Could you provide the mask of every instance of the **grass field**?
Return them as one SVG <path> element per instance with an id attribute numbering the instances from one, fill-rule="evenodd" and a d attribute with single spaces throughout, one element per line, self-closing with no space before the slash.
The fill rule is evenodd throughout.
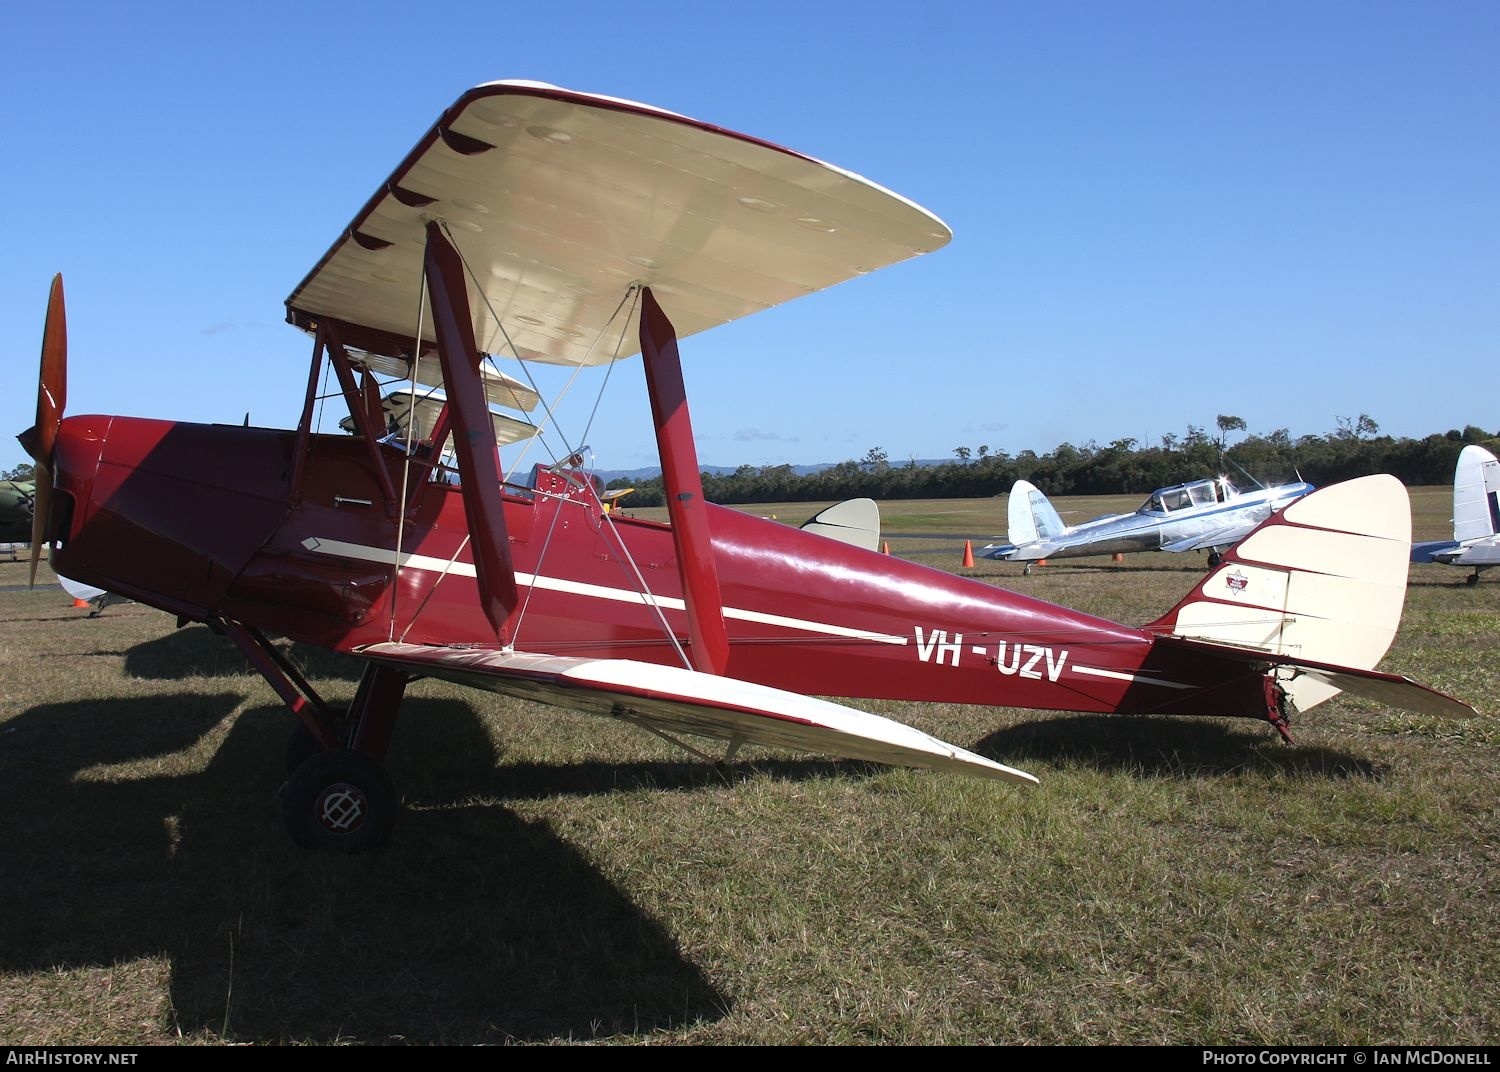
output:
<path id="1" fill-rule="evenodd" d="M 624 726 L 426 681 L 412 686 L 389 762 L 407 808 L 387 851 L 342 858 L 292 848 L 274 803 L 291 717 L 228 641 L 141 606 L 116 607 L 92 621 L 55 587 L 0 592 L 0 1044 L 613 1042 L 666 1044 L 997 1043 L 1485 1044 L 1496 1041 L 1500 1004 L 1500 574 L 1468 588 L 1460 568 L 1413 567 L 1402 631 L 1383 665 L 1472 702 L 1481 718 L 1440 722 L 1341 697 L 1297 719 L 1290 748 L 1267 725 L 1229 720 L 1102 717 L 912 703 L 859 703 L 1039 775 L 1038 789 L 758 751 L 719 771 Z M 961 569 L 962 539 L 1003 538 L 1003 500 L 881 504 L 891 552 L 1130 623 L 1153 619 L 1188 591 L 1203 565 L 1194 555 L 1070 561 L 1035 571 L 986 561 Z M 1447 536 L 1451 489 L 1413 491 L 1417 538 Z M 358 665 L 297 649 L 330 699 L 351 696 Z M 1057 501 L 1068 521 L 1138 505 L 1135 497 Z M 745 508 L 800 523 L 817 504 Z M 0 587 L 24 581 L 24 564 L 0 563 Z"/>

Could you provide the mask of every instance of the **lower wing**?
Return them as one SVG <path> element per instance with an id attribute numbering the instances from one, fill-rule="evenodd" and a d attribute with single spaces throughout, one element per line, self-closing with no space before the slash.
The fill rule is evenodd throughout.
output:
<path id="1" fill-rule="evenodd" d="M 1163 543 L 1162 550 L 1170 552 L 1180 552 L 1229 546 L 1239 541 L 1256 527 L 1256 522 L 1248 521 L 1242 523 L 1220 527 L 1208 532 L 1200 533 L 1184 538 Z"/>
<path id="2" fill-rule="evenodd" d="M 674 667 L 627 660 L 578 658 L 507 651 L 380 643 L 357 650 L 357 655 L 407 672 L 631 722 L 658 731 L 681 732 L 725 741 L 823 753 L 883 763 L 947 770 L 982 777 L 1035 784 L 1036 777 L 946 743 L 902 723 L 834 703 L 757 684 Z"/>

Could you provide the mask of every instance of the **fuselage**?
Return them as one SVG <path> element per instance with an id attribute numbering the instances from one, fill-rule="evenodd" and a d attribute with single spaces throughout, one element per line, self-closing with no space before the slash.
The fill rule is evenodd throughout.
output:
<path id="1" fill-rule="evenodd" d="M 226 620 L 347 653 L 379 641 L 492 648 L 503 642 L 480 609 L 460 488 L 411 477 L 402 504 L 386 499 L 363 441 L 347 436 L 298 437 L 297 432 L 82 415 L 64 421 L 56 453 L 62 508 L 54 510 L 55 566 L 61 573 L 195 621 Z M 973 580 L 716 506 L 709 511 L 711 542 L 730 649 L 726 675 L 803 693 L 1066 710 L 1264 716 L 1262 678 L 1239 661 L 1183 656 L 1153 642 L 1153 635 Z M 671 530 L 667 524 L 606 512 L 587 479 L 542 470 L 531 486 L 499 490 L 519 599 L 505 624 L 505 639 L 517 650 L 676 664 L 693 660 Z"/>
<path id="2" fill-rule="evenodd" d="M 26 541 L 31 539 L 33 508 L 35 497 L 34 485 L 29 482 L 6 481 L 0 485 L 0 541 Z"/>

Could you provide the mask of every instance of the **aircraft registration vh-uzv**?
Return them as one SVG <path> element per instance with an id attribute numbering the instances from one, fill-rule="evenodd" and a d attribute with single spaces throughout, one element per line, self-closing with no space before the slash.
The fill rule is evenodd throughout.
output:
<path id="1" fill-rule="evenodd" d="M 407 684 L 428 676 L 616 718 L 682 742 L 681 734 L 727 742 L 726 760 L 747 743 L 1034 783 L 1033 776 L 873 714 L 804 694 L 1094 712 L 1210 714 L 1265 719 L 1286 734 L 1289 715 L 1345 690 L 1430 713 L 1472 715 L 1468 705 L 1375 667 L 1396 634 L 1404 596 L 1411 519 L 1404 489 L 1391 477 L 1373 476 L 1316 492 L 1269 519 L 1157 622 L 1129 627 L 704 501 L 679 356 L 679 338 L 944 246 L 951 232 L 931 213 L 865 179 L 794 151 L 642 104 L 526 82 L 494 82 L 469 90 L 441 115 L 287 300 L 287 320 L 313 337 L 302 419 L 293 431 L 102 415 L 64 416 L 66 341 L 61 277 L 54 280 L 44 334 L 36 425 L 21 437 L 38 468 L 37 548 L 51 541 L 54 568 L 79 581 L 213 627 L 232 639 L 296 715 L 280 804 L 289 834 L 300 844 L 357 850 L 385 840 L 400 806 L 383 762 Z M 535 392 L 489 365 L 490 354 L 584 367 L 640 354 L 665 478 L 669 524 L 609 512 L 572 446 L 516 484 L 501 473 L 498 442 L 534 435 Z M 349 708 L 330 705 L 273 641 L 274 635 L 356 656 L 366 664 Z M 382 374 L 444 389 L 425 435 L 391 430 Z M 318 434 L 312 417 L 325 364 L 331 369 L 356 434 Z"/>
<path id="2" fill-rule="evenodd" d="M 1054 506 L 1040 490 L 1026 480 L 1015 481 L 1007 501 L 1009 544 L 981 548 L 982 557 L 1027 563 L 1025 572 L 1030 574 L 1031 564 L 1049 559 L 1109 555 L 1147 551 L 1209 551 L 1208 566 L 1219 566 L 1224 550 L 1240 540 L 1273 513 L 1315 490 L 1311 484 L 1303 482 L 1241 490 L 1223 476 L 1159 488 L 1133 513 L 1104 516 L 1072 526 L 1065 525 Z"/>

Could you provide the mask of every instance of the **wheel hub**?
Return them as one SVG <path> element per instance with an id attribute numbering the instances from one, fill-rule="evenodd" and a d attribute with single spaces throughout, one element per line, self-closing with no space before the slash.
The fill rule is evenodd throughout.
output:
<path id="1" fill-rule="evenodd" d="M 341 835 L 351 833 L 360 827 L 369 813 L 369 804 L 365 793 L 357 786 L 347 782 L 339 782 L 327 787 L 320 793 L 316 802 L 314 812 L 319 823 L 329 832 Z"/>

